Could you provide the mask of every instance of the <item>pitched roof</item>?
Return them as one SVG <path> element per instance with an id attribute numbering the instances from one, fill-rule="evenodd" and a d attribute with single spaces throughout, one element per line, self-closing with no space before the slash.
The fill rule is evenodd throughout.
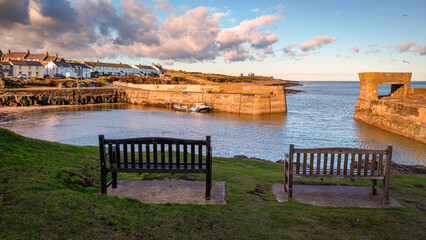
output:
<path id="1" fill-rule="evenodd" d="M 142 69 L 148 69 L 155 70 L 153 67 L 144 65 L 135 65 L 137 68 Z"/>
<path id="2" fill-rule="evenodd" d="M 43 60 L 45 58 L 47 54 L 31 54 L 29 55 L 24 59 L 40 60 Z"/>
<path id="3" fill-rule="evenodd" d="M 124 68 L 132 68 L 131 66 L 127 64 L 115 63 L 111 63 L 95 62 L 84 62 L 85 64 L 89 66 L 94 67 L 98 66 L 99 67 L 107 67 Z"/>
<path id="4" fill-rule="evenodd" d="M 12 60 L 10 61 L 11 65 L 18 65 L 33 66 L 43 66 L 40 62 L 36 61 L 22 61 L 16 60 Z"/>
<path id="5" fill-rule="evenodd" d="M 21 58 L 23 59 L 26 54 L 26 52 L 11 52 L 7 53 L 2 56 L 4 60 L 5 59 L 9 59 L 8 58 L 12 59 Z"/>
<path id="6" fill-rule="evenodd" d="M 74 67 L 89 68 L 87 65 L 80 63 L 70 63 L 70 65 Z"/>

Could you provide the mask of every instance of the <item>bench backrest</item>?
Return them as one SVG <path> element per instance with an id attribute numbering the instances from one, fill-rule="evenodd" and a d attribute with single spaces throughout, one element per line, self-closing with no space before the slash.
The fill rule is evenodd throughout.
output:
<path id="1" fill-rule="evenodd" d="M 290 145 L 289 161 L 292 166 L 294 174 L 313 176 L 323 176 L 327 175 L 344 176 L 383 176 L 388 174 L 390 167 L 392 152 L 392 147 L 388 146 L 386 150 L 374 150 L 351 148 L 322 148 L 302 149 L 294 148 L 294 145 Z"/>
<path id="2" fill-rule="evenodd" d="M 99 135 L 99 140 L 101 155 L 101 165 L 102 161 L 108 169 L 122 170 L 132 172 L 132 171 L 141 172 L 145 170 L 166 169 L 171 170 L 192 170 L 205 171 L 206 167 L 211 166 L 211 139 L 208 135 L 205 140 L 192 140 L 169 138 L 153 137 L 122 139 L 105 139 L 103 135 Z"/>

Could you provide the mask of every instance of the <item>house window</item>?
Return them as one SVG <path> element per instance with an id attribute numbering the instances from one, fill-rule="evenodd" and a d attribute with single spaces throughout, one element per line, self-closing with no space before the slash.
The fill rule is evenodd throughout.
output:
<path id="1" fill-rule="evenodd" d="M 21 64 L 19 67 L 19 70 L 23 69 L 22 68 Z"/>
<path id="2" fill-rule="evenodd" d="M 21 73 L 23 72 L 19 71 L 19 75 L 23 74 Z"/>
<path id="3" fill-rule="evenodd" d="M 36 76 L 38 77 L 39 76 L 39 72 L 36 72 Z"/>
<path id="4" fill-rule="evenodd" d="M 31 72 L 29 70 L 28 75 L 30 78 L 31 76 Z"/>
<path id="5" fill-rule="evenodd" d="M 31 66 L 28 66 L 29 71 L 31 68 Z"/>

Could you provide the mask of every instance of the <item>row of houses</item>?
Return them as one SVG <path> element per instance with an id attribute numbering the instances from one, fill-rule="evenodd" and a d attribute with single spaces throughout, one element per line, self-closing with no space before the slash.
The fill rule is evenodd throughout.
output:
<path id="1" fill-rule="evenodd" d="M 95 62 L 77 61 L 65 60 L 57 55 L 53 56 L 49 56 L 48 51 L 44 54 L 31 54 L 29 50 L 25 52 L 11 52 L 10 50 L 5 54 L 3 54 L 0 49 L 0 74 L 3 76 L 8 76 L 18 77 L 21 75 L 26 75 L 30 77 L 36 77 L 41 78 L 49 76 L 50 77 L 61 76 L 79 78 L 86 78 L 102 76 L 125 76 L 129 75 L 148 76 L 152 76 L 154 77 L 164 75 L 164 70 L 160 64 L 151 64 L 151 66 L 143 65 L 131 65 L 120 63 L 106 63 L 97 61 Z"/>

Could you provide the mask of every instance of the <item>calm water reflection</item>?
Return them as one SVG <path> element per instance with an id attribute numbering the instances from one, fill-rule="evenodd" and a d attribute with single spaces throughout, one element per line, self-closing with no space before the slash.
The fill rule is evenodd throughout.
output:
<path id="1" fill-rule="evenodd" d="M 288 113 L 263 116 L 249 116 L 223 113 L 197 114 L 180 113 L 167 110 L 131 105 L 109 105 L 89 107 L 85 106 L 24 115 L 25 119 L 19 121 L 0 124 L 0 126 L 26 136 L 69 144 L 82 145 L 98 145 L 98 134 L 103 134 L 108 138 L 115 138 L 149 136 L 164 136 L 181 138 L 200 139 L 208 135 L 212 135 L 213 155 L 218 156 L 230 157 L 240 154 L 274 161 L 283 158 L 283 153 L 288 151 L 289 144 L 294 144 L 298 147 L 329 147 L 338 146 L 372 148 L 384 148 L 388 145 L 394 146 L 394 161 L 409 164 L 421 164 L 426 165 L 426 144 L 421 143 L 353 120 L 356 99 L 359 93 L 359 82 L 307 82 L 305 86 L 297 88 L 307 91 L 307 93 L 287 96 Z"/>

